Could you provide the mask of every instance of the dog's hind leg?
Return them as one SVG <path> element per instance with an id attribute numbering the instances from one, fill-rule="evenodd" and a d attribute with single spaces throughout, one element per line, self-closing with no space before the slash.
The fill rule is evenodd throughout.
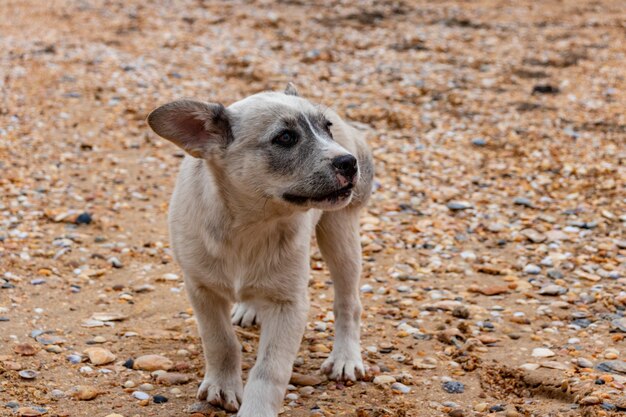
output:
<path id="1" fill-rule="evenodd" d="M 358 287 L 361 273 L 361 249 L 359 229 L 359 212 L 357 208 L 350 207 L 339 211 L 325 212 L 319 222 L 316 229 L 317 240 L 323 257 L 329 268 L 334 287 L 335 340 L 332 352 L 328 359 L 322 364 L 322 369 L 331 379 L 340 380 L 355 380 L 364 376 L 365 371 L 361 356 L 360 345 L 360 324 L 361 306 Z"/>
<path id="2" fill-rule="evenodd" d="M 205 360 L 205 375 L 197 394 L 197 398 L 223 408 L 228 411 L 237 411 L 241 402 L 243 391 L 240 360 L 241 348 L 229 318 L 230 303 L 221 296 L 205 286 L 194 284 L 195 280 L 187 279 L 186 284 L 188 294 L 195 313 L 199 331 L 202 341 Z"/>
<path id="3" fill-rule="evenodd" d="M 258 316 L 255 308 L 251 303 L 241 302 L 234 305 L 231 311 L 231 320 L 232 324 L 237 325 L 241 327 L 250 327 L 256 324 L 260 324 L 260 320 Z"/>

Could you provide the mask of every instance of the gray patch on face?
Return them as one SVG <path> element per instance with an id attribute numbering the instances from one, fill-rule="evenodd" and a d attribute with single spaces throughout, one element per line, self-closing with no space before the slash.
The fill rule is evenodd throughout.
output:
<path id="1" fill-rule="evenodd" d="M 283 121 L 283 128 L 274 134 L 278 135 L 287 130 L 298 136 L 298 142 L 292 147 L 286 148 L 271 143 L 262 145 L 266 150 L 270 170 L 281 175 L 300 175 L 313 172 L 323 164 L 322 150 L 319 142 L 318 137 L 324 135 L 330 139 L 330 136 L 319 131 L 315 132 L 312 128 L 321 130 L 320 123 L 323 127 L 322 117 L 314 115 L 310 118 L 301 113 L 294 118 L 285 118 Z M 330 172 L 326 175 L 330 177 Z"/>

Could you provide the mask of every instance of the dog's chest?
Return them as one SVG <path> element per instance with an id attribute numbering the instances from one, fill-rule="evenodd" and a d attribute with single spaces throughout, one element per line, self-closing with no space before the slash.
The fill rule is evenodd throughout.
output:
<path id="1" fill-rule="evenodd" d="M 219 253 L 218 259 L 225 274 L 231 278 L 235 290 L 251 286 L 262 285 L 272 280 L 274 276 L 285 273 L 294 264 L 295 258 L 305 257 L 307 263 L 312 232 L 321 215 L 320 211 L 312 210 L 294 221 L 279 222 L 257 225 L 241 229 L 231 234 L 228 239 L 215 247 Z"/>

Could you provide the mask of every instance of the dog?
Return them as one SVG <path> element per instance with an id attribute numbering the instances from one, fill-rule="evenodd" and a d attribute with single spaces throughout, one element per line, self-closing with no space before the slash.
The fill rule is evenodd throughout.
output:
<path id="1" fill-rule="evenodd" d="M 359 228 L 359 210 L 366 204 L 371 193 L 374 170 L 371 154 L 362 133 L 343 120 L 331 109 L 318 106 L 299 96 L 291 82 L 284 92 L 261 92 L 227 106 L 191 100 L 179 100 L 163 105 L 150 113 L 147 122 L 155 133 L 182 148 L 187 154 L 182 162 L 169 208 L 169 230 L 174 256 L 183 271 L 186 289 L 195 314 L 203 347 L 206 369 L 196 397 L 243 417 L 275 417 L 281 407 L 305 327 L 309 303 L 307 293 L 310 271 L 310 243 L 313 232 L 332 278 L 334 287 L 335 338 L 333 350 L 321 368 L 332 380 L 356 380 L 365 374 L 360 348 L 360 322 L 361 308 L 358 285 L 361 272 L 361 252 Z M 243 387 L 240 361 L 241 349 L 231 321 L 244 325 L 260 321 L 261 333 L 256 363 L 249 373 L 247 384 Z"/>

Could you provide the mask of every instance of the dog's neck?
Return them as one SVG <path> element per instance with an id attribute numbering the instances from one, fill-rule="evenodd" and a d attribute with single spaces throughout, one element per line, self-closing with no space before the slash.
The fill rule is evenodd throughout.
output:
<path id="1" fill-rule="evenodd" d="M 274 224 L 296 222 L 301 216 L 306 214 L 306 210 L 295 208 L 284 203 L 278 203 L 269 198 L 251 197 L 242 193 L 238 193 L 222 167 L 214 160 L 206 160 L 204 164 L 207 174 L 211 176 L 215 184 L 215 188 L 211 194 L 218 194 L 208 197 L 217 197 L 223 206 L 229 225 L 222 225 L 238 231 L 253 230 L 266 230 Z"/>

